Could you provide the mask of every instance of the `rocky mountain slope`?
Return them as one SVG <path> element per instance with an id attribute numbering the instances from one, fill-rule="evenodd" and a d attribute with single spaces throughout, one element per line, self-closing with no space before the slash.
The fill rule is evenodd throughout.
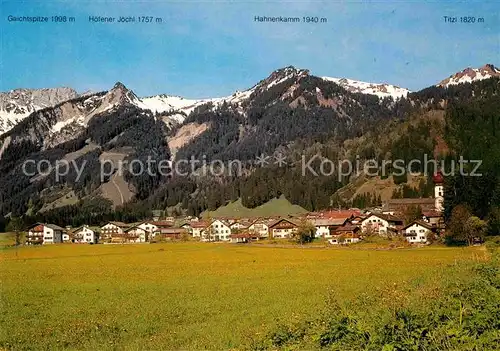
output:
<path id="1" fill-rule="evenodd" d="M 54 106 L 64 101 L 76 98 L 78 95 L 76 91 L 70 88 L 50 88 L 48 89 L 16 89 L 8 92 L 0 93 L 0 135 L 8 131 L 25 118 L 32 113 L 41 109 Z"/>
<path id="2" fill-rule="evenodd" d="M 183 97 L 163 94 L 141 98 L 132 93 L 129 102 L 140 108 L 169 117 L 164 122 L 174 125 L 181 124 L 194 109 L 202 105 L 211 104 L 216 107 L 224 103 L 232 105 L 240 105 L 246 100 L 257 90 L 269 89 L 296 74 L 309 74 L 308 70 L 296 70 L 292 67 L 283 68 L 284 75 L 277 76 L 278 72 L 270 75 L 266 80 L 244 91 L 237 91 L 230 96 L 201 99 L 189 99 Z M 80 96 L 72 88 L 54 88 L 52 89 L 17 89 L 4 93 L 0 93 L 0 135 L 5 133 L 11 129 L 17 124 L 32 113 L 48 107 L 52 107 L 65 101 L 74 99 Z M 390 96 L 394 98 L 406 96 L 409 91 L 389 84 L 378 84 L 362 82 L 346 79 L 324 77 L 325 80 L 337 83 L 348 91 L 365 94 L 371 94 L 381 97 Z M 91 97 L 96 94 L 87 93 L 81 95 Z"/>
<path id="3" fill-rule="evenodd" d="M 471 68 L 469 67 L 463 70 L 452 75 L 438 83 L 437 86 L 443 87 L 447 87 L 453 85 L 457 85 L 463 83 L 470 83 L 476 81 L 487 79 L 493 77 L 500 77 L 500 70 L 492 64 L 487 64 L 479 68 Z"/>
<path id="4" fill-rule="evenodd" d="M 275 85 L 280 83 L 297 73 L 293 67 L 283 69 L 284 75 L 279 77 L 272 75 L 266 79 L 267 83 L 258 85 L 243 91 L 237 91 L 230 96 L 201 99 L 191 99 L 178 96 L 162 94 L 140 98 L 134 94 L 130 102 L 143 109 L 166 116 L 165 122 L 172 125 L 182 124 L 188 115 L 198 107 L 211 103 L 215 107 L 219 106 L 225 102 L 231 105 L 241 105 L 257 89 L 268 89 Z M 8 131 L 25 118 L 34 112 L 48 107 L 52 107 L 62 102 L 74 99 L 79 96 L 77 92 L 70 88 L 50 88 L 48 89 L 17 89 L 6 92 L 0 93 L 0 135 Z M 349 92 L 374 95 L 380 98 L 390 97 L 394 99 L 405 97 L 410 93 L 408 89 L 385 83 L 371 83 L 345 78 L 320 77 L 326 81 L 336 83 Z M 468 68 L 454 74 L 438 83 L 437 86 L 444 87 L 500 76 L 500 69 L 491 64 L 487 64 L 479 68 Z M 297 70 L 303 74 L 309 74 L 308 70 Z M 86 93 L 81 96 L 92 96 L 92 93 Z"/>
<path id="5" fill-rule="evenodd" d="M 69 208 L 76 213 L 93 201 L 99 201 L 99 209 L 120 207 L 130 202 L 143 209 L 181 208 L 195 214 L 224 205 L 231 200 L 241 199 L 243 206 L 254 207 L 284 195 L 293 203 L 312 211 L 331 206 L 333 201 L 368 202 L 372 195 L 356 192 L 346 200 L 333 195 L 351 182 L 350 177 L 338 177 L 339 169 L 334 170 L 329 176 L 302 176 L 301 157 L 320 156 L 311 166 L 318 171 L 321 159 L 355 159 L 418 158 L 424 154 L 437 155 L 443 151 L 444 118 L 449 104 L 466 102 L 486 89 L 490 95 L 498 91 L 498 79 L 482 80 L 469 84 L 431 87 L 415 93 L 388 85 L 374 85 L 346 80 L 316 77 L 306 70 L 286 67 L 275 71 L 252 87 L 227 97 L 202 100 L 191 100 L 165 95 L 140 98 L 120 82 L 108 91 L 79 96 L 36 111 L 0 137 L 0 214 L 16 214 L 58 211 Z M 185 175 L 138 172 L 130 168 L 120 169 L 117 163 L 139 160 L 145 164 L 148 160 L 177 162 L 193 158 L 209 162 L 239 160 L 242 165 L 242 173 L 236 176 L 224 171 L 217 174 L 201 175 L 199 171 Z M 26 174 L 23 164 L 27 160 L 34 161 L 47 160 L 52 170 L 43 174 Z M 74 162 L 72 170 L 58 179 L 54 167 L 59 159 Z M 397 188 L 403 193 L 423 196 L 427 190 L 424 183 L 419 189 Z M 265 166 L 256 164 L 256 155 L 267 155 L 271 162 Z M 284 157 L 284 164 L 279 166 L 272 162 L 277 156 Z M 406 184 L 406 177 L 391 177 L 399 184 Z"/>
<path id="6" fill-rule="evenodd" d="M 345 78 L 341 78 L 323 77 L 323 79 L 334 82 L 338 84 L 347 90 L 354 93 L 370 94 L 378 96 L 379 98 L 390 97 L 396 99 L 402 97 L 406 97 L 410 91 L 408 89 L 389 84 L 383 84 L 369 83 Z"/>

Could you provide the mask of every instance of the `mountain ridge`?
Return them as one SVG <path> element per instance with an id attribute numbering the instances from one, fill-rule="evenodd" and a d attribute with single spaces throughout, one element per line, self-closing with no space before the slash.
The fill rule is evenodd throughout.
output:
<path id="1" fill-rule="evenodd" d="M 452 85 L 457 85 L 463 83 L 469 83 L 475 81 L 486 79 L 493 77 L 500 77 L 500 70 L 492 64 L 486 64 L 478 68 L 474 68 L 468 67 L 459 72 L 454 73 L 447 78 L 438 83 L 437 86 L 444 87 L 448 87 Z"/>
<path id="2" fill-rule="evenodd" d="M 60 87 L 56 88 L 30 89 L 23 88 L 15 89 L 6 92 L 0 92 L 0 135 L 9 130 L 22 120 L 32 113 L 47 107 L 51 107 L 56 105 L 61 102 L 78 97 L 79 95 L 74 89 L 67 87 Z"/>
<path id="3" fill-rule="evenodd" d="M 169 115 L 168 122 L 173 125 L 182 124 L 187 116 L 198 107 L 207 104 L 211 104 L 215 107 L 225 103 L 241 106 L 256 90 L 270 89 L 274 86 L 294 77 L 299 78 L 307 76 L 316 77 L 315 75 L 311 75 L 309 70 L 287 66 L 271 72 L 269 76 L 249 88 L 242 91 L 238 90 L 228 96 L 198 99 L 188 98 L 176 95 L 171 95 L 163 93 L 144 97 L 140 97 L 132 92 L 129 98 L 130 102 L 140 108 L 149 110 L 153 113 Z M 68 100 L 81 96 L 91 96 L 95 93 L 87 92 L 79 95 L 74 89 L 66 87 L 58 88 L 30 89 L 18 88 L 0 94 L 0 135 L 5 133 L 29 115 L 46 107 L 51 107 Z M 407 89 L 387 83 L 372 83 L 343 77 L 339 78 L 324 76 L 321 79 L 338 84 L 349 92 L 374 95 L 380 98 L 391 97 L 395 99 L 406 97 L 411 91 Z M 445 87 L 466 82 L 471 82 L 496 76 L 500 76 L 500 70 L 492 64 L 486 64 L 478 68 L 466 68 L 440 81 L 436 86 Z M 114 87 L 128 89 L 122 83 L 117 82 Z"/>
<path id="4" fill-rule="evenodd" d="M 422 153 L 433 155 L 449 148 L 435 146 L 444 136 L 443 123 L 455 105 L 467 104 L 476 97 L 498 95 L 500 77 L 445 88 L 433 86 L 394 100 L 347 90 L 339 84 L 309 74 L 307 70 L 286 67 L 275 71 L 247 90 L 199 104 L 183 116 L 182 122 L 175 122 L 171 116 L 184 111 L 172 109 L 165 112 L 153 111 L 130 89 L 118 81 L 110 90 L 78 97 L 32 113 L 8 132 L 0 136 L 0 213 L 34 213 L 67 203 L 64 199 L 69 195 L 77 208 L 97 199 L 101 206 L 139 206 L 152 209 L 181 208 L 192 214 L 214 209 L 240 197 L 244 206 L 251 208 L 283 195 L 293 203 L 309 210 L 331 207 L 334 193 L 351 182 L 350 178 L 303 176 L 300 171 L 301 157 L 323 157 L 331 160 L 350 159 L 357 154 L 363 159 L 410 159 L 420 157 Z M 130 162 L 136 159 L 146 164 L 148 160 L 177 162 L 189 159 L 228 162 L 235 159 L 242 163 L 242 173 L 236 178 L 227 173 L 203 175 L 201 167 L 185 175 L 137 174 L 129 169 L 102 177 L 103 165 L 110 156 L 116 161 Z M 48 160 L 51 166 L 59 160 L 70 160 L 78 165 L 87 165 L 80 179 L 74 171 L 60 180 L 54 180 L 54 169 L 49 175 L 29 176 L 23 173 L 23 163 L 27 160 L 33 161 Z M 273 160 L 278 154 L 286 158 L 285 167 L 258 167 L 255 155 L 266 155 Z M 364 204 L 373 202 L 375 197 L 358 193 L 354 198 L 341 200 Z M 423 186 L 416 190 L 402 189 L 403 194 L 424 194 L 427 188 Z M 126 203 L 113 193 L 118 182 L 122 193 L 127 193 Z M 394 177 L 394 182 L 405 183 L 407 178 Z M 177 97 L 183 104 L 181 108 L 189 105 Z M 427 112 L 437 118 L 425 117 Z"/>

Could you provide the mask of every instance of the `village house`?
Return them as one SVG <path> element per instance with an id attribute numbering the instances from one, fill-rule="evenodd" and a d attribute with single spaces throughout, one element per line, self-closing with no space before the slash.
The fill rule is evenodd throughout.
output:
<path id="1" fill-rule="evenodd" d="M 195 221 L 193 222 L 188 222 L 180 225 L 180 227 L 188 230 L 194 239 L 195 238 L 201 238 L 202 233 L 204 229 L 208 226 L 209 223 L 205 221 Z"/>
<path id="2" fill-rule="evenodd" d="M 72 234 L 73 228 L 70 226 L 65 226 L 64 231 L 62 234 L 62 242 L 65 243 L 71 243 L 73 238 L 73 232 Z"/>
<path id="3" fill-rule="evenodd" d="M 435 210 L 435 204 L 436 202 L 434 198 L 403 198 L 399 199 L 390 199 L 384 202 L 382 209 L 383 212 L 389 214 L 399 213 L 403 213 L 410 208 L 420 207 L 422 211 L 430 211 Z"/>
<path id="4" fill-rule="evenodd" d="M 174 223 L 173 221 L 163 220 L 165 221 L 145 221 L 135 225 L 139 228 L 143 230 L 147 233 L 149 238 L 153 238 L 158 230 L 162 228 L 168 228 L 173 227 Z"/>
<path id="5" fill-rule="evenodd" d="M 74 243 L 81 243 L 96 244 L 98 241 L 98 233 L 96 228 L 91 228 L 87 225 L 83 225 L 71 231 L 70 235 L 70 241 Z"/>
<path id="6" fill-rule="evenodd" d="M 422 219 L 423 221 L 428 223 L 434 227 L 438 230 L 443 230 L 445 226 L 444 219 L 442 213 L 438 211 L 426 211 L 422 212 Z"/>
<path id="7" fill-rule="evenodd" d="M 365 219 L 367 217 L 362 215 L 358 215 L 353 217 L 352 217 L 350 221 L 351 224 L 357 225 L 361 223 L 361 221 Z"/>
<path id="8" fill-rule="evenodd" d="M 359 235 L 361 231 L 361 230 L 358 226 L 351 224 L 346 224 L 340 227 L 335 230 L 334 235 L 346 235 L 344 236 Z"/>
<path id="9" fill-rule="evenodd" d="M 403 234 L 409 243 L 427 243 L 429 239 L 430 234 L 432 234 L 433 226 L 426 222 L 418 220 L 416 220 L 406 226 L 402 230 Z"/>
<path id="10" fill-rule="evenodd" d="M 269 234 L 271 238 L 292 238 L 293 234 L 297 232 L 299 224 L 295 220 L 282 218 L 276 221 L 269 226 Z"/>
<path id="11" fill-rule="evenodd" d="M 393 233 L 397 233 L 403 224 L 403 220 L 389 214 L 372 213 L 360 222 L 361 226 L 361 229 L 364 234 L 368 233 L 372 233 L 377 234 L 383 236 L 389 236 Z"/>
<path id="12" fill-rule="evenodd" d="M 215 219 L 207 226 L 202 230 L 201 235 L 203 241 L 230 241 L 231 230 L 229 226 L 218 219 Z"/>
<path id="13" fill-rule="evenodd" d="M 361 240 L 360 233 L 361 229 L 358 226 L 350 224 L 346 224 L 336 229 L 332 236 L 328 243 L 335 245 L 340 244 L 349 244 L 358 242 Z"/>
<path id="14" fill-rule="evenodd" d="M 101 237 L 105 240 L 111 240 L 113 236 L 123 234 L 125 229 L 129 228 L 130 225 L 122 222 L 112 221 L 100 227 L 101 233 Z"/>
<path id="15" fill-rule="evenodd" d="M 112 234 L 112 242 L 118 242 L 139 243 L 148 242 L 152 234 L 151 232 L 146 230 L 142 228 L 138 225 L 131 225 L 130 227 L 124 230 L 122 234 Z"/>
<path id="16" fill-rule="evenodd" d="M 235 234 L 231 234 L 230 236 L 232 244 L 233 243 L 247 243 L 253 241 L 257 241 L 262 239 L 259 233 L 249 230 L 242 230 L 244 231 Z"/>
<path id="17" fill-rule="evenodd" d="M 246 243 L 250 241 L 250 234 L 247 232 L 244 233 L 232 234 L 230 236 L 232 244 L 233 243 Z"/>
<path id="18" fill-rule="evenodd" d="M 320 238 L 327 238 L 331 237 L 330 232 L 329 225 L 329 221 L 330 220 L 321 218 L 319 219 L 311 219 L 311 221 L 315 227 L 316 229 L 315 237 Z"/>
<path id="19" fill-rule="evenodd" d="M 39 223 L 28 229 L 26 237 L 26 245 L 49 244 L 62 243 L 62 238 L 63 234 L 66 230 L 54 224 L 43 224 Z"/>
<path id="20" fill-rule="evenodd" d="M 243 219 L 239 219 L 232 217 L 217 217 L 217 219 L 224 223 L 224 224 L 229 226 L 230 225 L 237 222 L 238 221 L 245 220 Z"/>
<path id="21" fill-rule="evenodd" d="M 188 216 L 185 216 L 181 218 L 179 218 L 180 222 L 182 223 L 191 222 L 195 222 L 199 221 L 199 218 L 195 216 L 191 216 L 187 215 Z"/>
<path id="22" fill-rule="evenodd" d="M 67 226 L 66 225 L 65 230 L 62 235 L 62 239 L 63 243 L 68 243 L 72 242 L 72 230 L 71 226 Z"/>
<path id="23" fill-rule="evenodd" d="M 155 222 L 144 221 L 146 222 L 142 222 L 136 225 L 139 228 L 150 234 L 151 235 L 159 228 L 154 224 Z"/>
<path id="24" fill-rule="evenodd" d="M 189 231 L 185 228 L 165 227 L 160 227 L 153 233 L 155 239 L 159 237 L 163 239 L 170 240 L 177 240 L 182 239 L 182 237 L 186 235 L 190 235 Z"/>
<path id="25" fill-rule="evenodd" d="M 333 218 L 346 218 L 350 219 L 358 215 L 361 215 L 361 211 L 358 209 L 350 209 L 348 210 L 330 210 L 315 212 L 308 213 L 306 216 L 306 219 Z"/>
<path id="26" fill-rule="evenodd" d="M 333 235 L 331 239 L 328 240 L 329 243 L 333 245 L 344 245 L 356 243 L 362 240 L 361 239 L 359 235 L 360 234 L 351 234 L 346 236 L 338 235 Z"/>
<path id="27" fill-rule="evenodd" d="M 257 219 L 248 227 L 248 231 L 258 234 L 260 238 L 267 238 L 269 235 L 269 225 L 275 221 L 271 221 L 263 219 Z"/>
<path id="28" fill-rule="evenodd" d="M 338 218 L 324 218 L 312 219 L 311 222 L 315 227 L 316 229 L 315 237 L 320 238 L 328 238 L 332 237 L 332 233 L 339 227 L 343 226 L 348 222 L 350 217 L 340 217 Z"/>
<path id="29" fill-rule="evenodd" d="M 244 229 L 248 229 L 252 222 L 244 219 L 240 220 L 237 220 L 229 224 L 228 224 L 230 228 L 232 233 L 235 233 Z"/>

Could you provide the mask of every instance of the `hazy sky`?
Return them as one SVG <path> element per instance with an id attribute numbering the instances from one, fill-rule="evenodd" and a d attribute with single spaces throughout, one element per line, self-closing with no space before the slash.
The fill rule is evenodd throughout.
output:
<path id="1" fill-rule="evenodd" d="M 290 65 L 309 69 L 314 75 L 349 78 L 373 82 L 385 82 L 416 90 L 429 86 L 457 71 L 469 66 L 478 67 L 487 63 L 500 64 L 500 15 L 498 2 L 470 1 L 450 4 L 451 1 L 363 1 L 349 2 L 261 1 L 141 1 L 49 1 L 1 2 L 0 37 L 1 41 L 0 90 L 68 86 L 79 90 L 107 90 L 119 80 L 141 96 L 163 93 L 196 98 L 228 95 L 237 90 L 244 90 L 266 77 L 275 69 Z M 89 23 L 88 16 L 143 16 L 162 17 L 162 24 L 130 23 Z M 253 21 L 255 16 L 314 16 L 327 19 L 327 23 L 261 23 Z M 19 23 L 7 21 L 9 16 L 46 16 L 63 15 L 75 17 L 74 23 Z M 483 23 L 445 23 L 442 16 L 472 16 L 485 18 Z"/>

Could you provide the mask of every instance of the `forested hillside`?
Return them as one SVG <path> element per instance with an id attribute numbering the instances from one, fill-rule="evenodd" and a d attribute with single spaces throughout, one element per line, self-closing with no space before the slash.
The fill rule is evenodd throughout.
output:
<path id="1" fill-rule="evenodd" d="M 390 179 L 392 197 L 432 197 L 431 177 L 435 167 L 425 168 L 422 163 L 427 159 L 446 159 L 448 163 L 455 158 L 483 159 L 484 178 L 447 177 L 447 207 L 466 201 L 480 216 L 486 216 L 499 201 L 499 155 L 498 143 L 499 109 L 499 78 L 447 87 L 431 87 L 396 100 L 358 93 L 352 93 L 333 82 L 309 75 L 307 71 L 287 67 L 276 71 L 246 92 L 226 101 L 210 102 L 195 108 L 181 125 L 163 122 L 162 115 L 142 108 L 133 94 L 120 84 L 108 92 L 72 101 L 73 110 L 79 110 L 79 118 L 72 119 L 65 115 L 68 107 L 48 109 L 29 117 L 0 138 L 0 212 L 4 214 L 28 215 L 56 223 L 72 220 L 73 224 L 94 223 L 107 219 L 138 219 L 156 209 L 170 209 L 196 215 L 239 199 L 244 207 L 253 208 L 281 196 L 309 211 L 336 206 L 375 206 L 381 203 L 381 194 L 374 190 L 356 190 L 370 179 L 354 174 L 340 176 L 338 168 L 326 175 L 320 174 L 322 160 L 327 159 L 337 165 L 339 160 L 348 160 L 353 163 L 374 159 L 380 166 L 383 160 L 421 160 L 422 164 L 413 164 L 411 172 L 429 172 L 416 184 L 410 184 L 408 174 L 397 174 L 391 163 L 380 171 L 380 179 Z M 102 185 L 114 181 L 116 169 L 103 180 L 100 173 L 104 156 L 113 155 L 127 161 L 170 160 L 176 162 L 192 158 L 208 162 L 240 160 L 242 169 L 240 174 L 225 171 L 215 175 L 203 174 L 201 165 L 194 174 L 181 175 L 173 173 L 169 175 L 124 172 L 123 179 L 133 196 L 131 203 L 123 204 L 110 201 Z M 80 178 L 76 181 L 77 173 L 71 172 L 55 183 L 53 175 L 29 177 L 21 173 L 22 164 L 26 159 L 55 161 L 62 159 L 73 160 L 79 166 L 86 164 Z M 181 146 L 172 160 L 168 143 L 182 127 L 191 124 L 208 126 L 205 130 Z M 55 208 L 46 205 L 58 195 L 60 201 L 74 192 L 78 202 Z M 263 155 L 269 157 L 266 165 L 258 164 L 257 157 Z M 304 174 L 304 160 L 311 160 L 310 170 Z M 281 156 L 283 163 L 273 162 Z"/>

